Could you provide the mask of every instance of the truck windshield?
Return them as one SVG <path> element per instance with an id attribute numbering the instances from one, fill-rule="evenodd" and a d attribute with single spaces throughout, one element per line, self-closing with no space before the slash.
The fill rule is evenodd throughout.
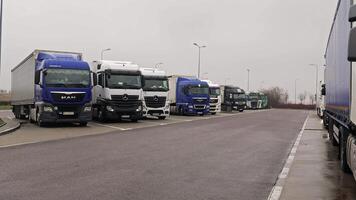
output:
<path id="1" fill-rule="evenodd" d="M 194 95 L 209 95 L 209 89 L 208 87 L 200 86 L 202 87 L 196 86 L 190 86 L 188 90 L 189 92 L 189 94 Z"/>
<path id="2" fill-rule="evenodd" d="M 90 85 L 90 72 L 87 70 L 66 69 L 47 69 L 44 74 L 45 76 L 45 83 L 47 87 L 63 87 L 82 88 L 89 87 Z"/>
<path id="3" fill-rule="evenodd" d="M 113 89 L 140 89 L 141 87 L 141 76 L 139 75 L 128 75 L 116 74 L 106 75 L 106 87 Z"/>
<path id="4" fill-rule="evenodd" d="M 168 83 L 168 79 L 158 79 L 148 78 L 144 78 L 144 83 L 143 90 L 146 91 L 167 91 L 169 90 Z"/>
<path id="5" fill-rule="evenodd" d="M 210 91 L 210 95 L 215 96 L 219 96 L 220 94 L 220 88 L 211 88 L 209 89 Z"/>
<path id="6" fill-rule="evenodd" d="M 241 100 L 245 100 L 246 99 L 246 95 L 244 94 L 238 94 L 237 98 Z"/>

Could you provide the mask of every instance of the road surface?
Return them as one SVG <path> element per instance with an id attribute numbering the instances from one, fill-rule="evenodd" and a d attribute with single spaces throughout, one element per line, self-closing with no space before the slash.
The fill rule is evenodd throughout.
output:
<path id="1" fill-rule="evenodd" d="M 307 111 L 279 110 L 270 111 L 250 113 L 194 121 L 122 131 L 114 130 L 110 133 L 4 148 L 0 148 L 0 199 L 10 200 L 14 199 L 39 200 L 56 199 L 60 200 L 95 199 L 105 200 L 118 199 L 142 200 L 155 199 L 165 199 L 214 200 L 218 199 L 229 200 L 266 200 L 284 164 L 291 147 L 302 126 L 307 115 Z"/>

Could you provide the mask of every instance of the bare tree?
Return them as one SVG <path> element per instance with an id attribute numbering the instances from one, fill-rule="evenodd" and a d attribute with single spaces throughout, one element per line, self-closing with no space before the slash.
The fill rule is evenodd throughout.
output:
<path id="1" fill-rule="evenodd" d="M 305 91 L 304 93 L 300 93 L 298 97 L 302 105 L 303 103 L 304 105 L 304 102 L 306 98 L 307 95 Z"/>
<path id="2" fill-rule="evenodd" d="M 269 103 L 270 106 L 274 107 L 280 104 L 286 103 L 288 100 L 289 96 L 287 91 L 279 87 L 274 87 L 267 89 L 263 89 L 259 91 L 263 93 L 266 95 L 267 95 Z"/>

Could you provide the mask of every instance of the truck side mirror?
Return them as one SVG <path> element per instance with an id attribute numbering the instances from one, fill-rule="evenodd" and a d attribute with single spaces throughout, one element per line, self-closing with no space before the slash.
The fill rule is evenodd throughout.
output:
<path id="1" fill-rule="evenodd" d="M 353 62 L 355 62 L 356 60 L 356 28 L 353 28 L 350 32 L 349 38 L 348 51 L 348 61 Z"/>
<path id="2" fill-rule="evenodd" d="M 324 96 L 326 95 L 326 88 L 324 83 L 322 86 L 321 93 L 321 95 Z"/>
<path id="3" fill-rule="evenodd" d="M 356 5 L 354 5 L 350 8 L 349 13 L 349 22 L 355 22 L 356 20 Z"/>
<path id="4" fill-rule="evenodd" d="M 93 86 L 99 85 L 98 84 L 97 80 L 98 82 L 97 75 L 97 74 L 93 72 L 92 74 L 93 78 Z"/>

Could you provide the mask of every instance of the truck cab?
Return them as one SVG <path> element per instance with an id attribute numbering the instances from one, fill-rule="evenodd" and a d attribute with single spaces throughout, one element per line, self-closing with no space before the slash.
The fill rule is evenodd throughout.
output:
<path id="1" fill-rule="evenodd" d="M 171 105 L 171 111 L 178 114 L 183 115 L 205 115 L 209 113 L 210 106 L 209 101 L 210 101 L 209 90 L 209 85 L 205 82 L 198 79 L 194 77 L 184 76 L 169 76 L 169 83 L 171 88 L 169 94 Z"/>
<path id="2" fill-rule="evenodd" d="M 202 80 L 206 82 L 207 82 L 209 86 L 210 104 L 210 112 L 213 116 L 214 115 L 219 112 L 221 112 L 221 98 L 220 85 L 216 84 L 209 80 Z"/>
<path id="3" fill-rule="evenodd" d="M 246 95 L 244 90 L 238 87 L 232 86 L 221 86 L 222 96 L 222 108 L 224 111 L 228 111 L 237 110 L 241 112 L 243 112 L 246 107 Z"/>
<path id="4" fill-rule="evenodd" d="M 41 126 L 47 123 L 79 123 L 84 127 L 91 119 L 92 112 L 91 101 L 92 95 L 91 90 L 92 86 L 90 66 L 87 62 L 82 61 L 82 54 L 80 53 L 41 50 L 36 50 L 16 67 L 12 71 L 12 98 L 13 112 L 17 118 L 27 118 Z"/>
<path id="5" fill-rule="evenodd" d="M 258 104 L 259 106 L 259 94 L 255 92 L 249 92 L 247 95 L 247 108 L 250 109 L 257 109 L 259 108 Z"/>
<path id="6" fill-rule="evenodd" d="M 168 78 L 164 71 L 153 68 L 140 68 L 142 76 L 143 90 L 143 98 L 144 96 L 143 105 L 143 117 L 152 116 L 158 117 L 158 119 L 164 119 L 170 115 L 170 105 L 168 99 L 168 93 L 169 89 Z"/>
<path id="7" fill-rule="evenodd" d="M 137 122 L 142 116 L 142 103 L 143 99 L 142 82 L 142 78 L 139 66 L 131 62 L 121 61 L 113 61 L 101 60 L 92 62 L 92 67 L 97 77 L 96 83 L 93 89 L 93 117 L 97 118 L 100 121 L 104 122 L 108 120 L 114 120 L 129 119 L 134 122 Z"/>

